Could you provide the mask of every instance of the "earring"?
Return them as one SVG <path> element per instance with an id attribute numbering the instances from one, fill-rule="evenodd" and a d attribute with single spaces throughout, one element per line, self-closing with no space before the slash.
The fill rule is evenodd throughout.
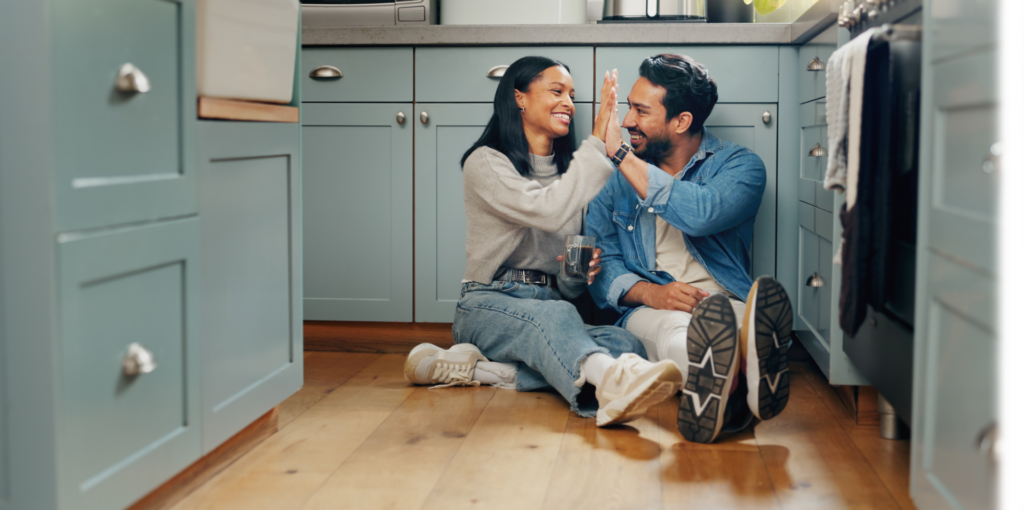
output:
<path id="1" fill-rule="evenodd" d="M 520 109 L 521 113 L 525 113 L 525 107 L 521 107 Z"/>

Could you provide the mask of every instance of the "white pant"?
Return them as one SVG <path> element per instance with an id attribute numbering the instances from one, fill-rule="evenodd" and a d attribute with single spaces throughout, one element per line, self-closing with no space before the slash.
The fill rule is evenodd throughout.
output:
<path id="1" fill-rule="evenodd" d="M 670 310 L 660 310 L 644 307 L 631 314 L 624 328 L 639 338 L 647 352 L 648 359 L 653 362 L 671 358 L 685 375 L 688 367 L 687 346 L 687 332 L 693 314 L 687 312 Z M 745 310 L 745 303 L 734 299 L 730 299 L 736 318 L 738 332 L 740 328 Z"/>

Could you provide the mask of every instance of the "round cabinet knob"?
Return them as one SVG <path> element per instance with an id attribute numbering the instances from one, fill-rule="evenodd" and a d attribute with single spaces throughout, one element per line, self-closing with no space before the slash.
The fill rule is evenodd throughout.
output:
<path id="1" fill-rule="evenodd" d="M 503 77 L 509 66 L 507 65 L 498 65 L 500 66 L 495 66 L 489 69 L 486 74 L 486 77 L 499 79 Z"/>
<path id="2" fill-rule="evenodd" d="M 765 111 L 762 115 L 762 120 L 764 124 L 768 124 L 771 122 L 772 116 L 770 112 L 769 111 Z"/>
<path id="3" fill-rule="evenodd" d="M 123 367 L 123 372 L 125 376 L 132 377 L 152 372 L 157 366 L 152 352 L 143 347 L 138 343 L 133 343 L 129 345 L 127 353 L 122 363 Z"/>
<path id="4" fill-rule="evenodd" d="M 1013 171 L 1013 152 L 1011 150 L 1009 141 L 997 141 L 988 148 L 988 158 L 982 166 L 986 173 L 998 173 L 1004 175 L 1010 175 Z"/>
<path id="5" fill-rule="evenodd" d="M 999 460 L 1000 448 L 1000 444 L 998 426 L 996 423 L 991 423 L 982 430 L 978 435 L 975 441 L 975 445 L 978 450 L 985 454 L 990 461 L 995 462 Z"/>
<path id="6" fill-rule="evenodd" d="M 145 74 L 131 63 L 124 63 L 120 69 L 115 82 L 115 86 L 118 91 L 131 94 L 140 93 L 147 93 L 150 89 L 150 83 Z"/>
<path id="7" fill-rule="evenodd" d="M 335 80 L 343 78 L 342 72 L 336 67 L 327 65 L 315 67 L 309 74 L 309 77 L 316 80 Z"/>
<path id="8" fill-rule="evenodd" d="M 810 71 L 820 72 L 826 69 L 826 63 L 816 56 L 808 65 L 807 70 Z"/>
<path id="9" fill-rule="evenodd" d="M 399 125 L 404 124 L 406 117 L 404 113 L 404 112 L 399 111 L 396 116 L 396 120 Z"/>
<path id="10" fill-rule="evenodd" d="M 420 115 L 420 120 L 422 124 L 427 124 L 429 120 L 429 116 L 427 112 L 423 111 Z"/>
<path id="11" fill-rule="evenodd" d="M 825 287 L 826 283 L 824 279 L 816 272 L 806 280 L 806 285 L 814 288 L 820 288 Z"/>

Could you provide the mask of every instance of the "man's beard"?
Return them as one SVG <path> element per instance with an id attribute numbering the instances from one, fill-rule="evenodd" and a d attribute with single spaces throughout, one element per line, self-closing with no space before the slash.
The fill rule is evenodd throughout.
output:
<path id="1" fill-rule="evenodd" d="M 659 138 L 650 138 L 645 132 L 646 141 L 643 150 L 635 150 L 636 156 L 655 164 L 661 163 L 660 161 L 672 148 L 670 140 L 667 136 Z"/>

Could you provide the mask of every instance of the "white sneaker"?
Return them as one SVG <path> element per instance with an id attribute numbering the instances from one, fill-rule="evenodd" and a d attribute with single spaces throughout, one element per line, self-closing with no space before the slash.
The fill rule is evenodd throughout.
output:
<path id="1" fill-rule="evenodd" d="M 458 344 L 447 350 L 428 343 L 424 343 L 417 346 L 410 352 L 404 367 L 404 373 L 406 380 L 414 384 L 427 385 L 434 385 L 438 388 L 457 386 L 479 386 L 481 382 L 472 380 L 473 374 L 477 361 L 489 361 L 475 345 L 466 343 Z"/>
<path id="2" fill-rule="evenodd" d="M 607 371 L 601 383 L 595 390 L 599 405 L 597 416 L 597 426 L 605 426 L 628 422 L 642 416 L 649 407 L 659 403 L 675 394 L 682 383 L 682 375 L 676 364 L 670 360 L 664 360 L 654 363 L 648 361 L 635 354 L 627 353 L 621 355 Z"/>

